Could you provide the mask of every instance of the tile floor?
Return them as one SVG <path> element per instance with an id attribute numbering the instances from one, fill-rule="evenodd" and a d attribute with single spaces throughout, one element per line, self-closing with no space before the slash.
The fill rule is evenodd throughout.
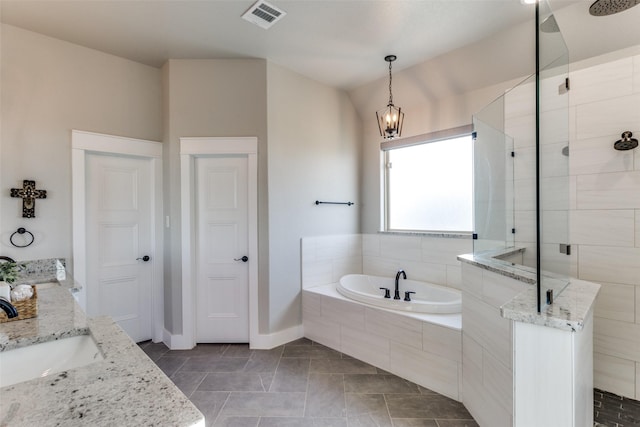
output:
<path id="1" fill-rule="evenodd" d="M 170 351 L 164 344 L 140 343 L 141 347 L 206 416 L 207 426 L 270 427 L 323 427 L 372 426 L 405 427 L 479 427 L 462 404 L 453 400 L 309 340 L 302 339 L 268 351 L 250 350 L 247 345 L 221 344 L 205 344 L 188 351 Z"/>
<path id="2" fill-rule="evenodd" d="M 594 419 L 596 427 L 635 427 L 640 426 L 640 402 L 635 400 L 622 397 L 599 389 L 594 389 Z"/>

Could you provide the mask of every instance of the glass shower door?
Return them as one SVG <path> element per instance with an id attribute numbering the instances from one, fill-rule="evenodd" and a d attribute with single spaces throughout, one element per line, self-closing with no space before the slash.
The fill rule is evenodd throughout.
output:
<path id="1" fill-rule="evenodd" d="M 571 274 L 571 247 L 569 243 L 569 213 L 570 201 L 569 150 L 569 92 L 568 67 L 569 61 L 568 50 L 547 1 L 543 0 L 538 4 L 537 37 L 538 54 L 536 95 L 537 105 L 537 137 L 536 141 L 537 167 L 536 177 L 538 192 L 537 214 L 538 230 L 538 275 L 540 308 L 542 309 L 563 291 L 569 282 Z"/>

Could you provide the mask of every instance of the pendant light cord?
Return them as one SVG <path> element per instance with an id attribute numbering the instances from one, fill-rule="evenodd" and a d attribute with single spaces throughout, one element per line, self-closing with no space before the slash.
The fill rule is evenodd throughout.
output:
<path id="1" fill-rule="evenodd" d="M 389 61 L 389 105 L 393 105 L 392 90 L 392 61 Z"/>

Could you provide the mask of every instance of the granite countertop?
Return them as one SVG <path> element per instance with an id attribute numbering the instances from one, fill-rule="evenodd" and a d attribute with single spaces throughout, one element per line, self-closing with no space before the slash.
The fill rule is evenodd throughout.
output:
<path id="1" fill-rule="evenodd" d="M 524 291 L 506 303 L 501 308 L 501 315 L 505 318 L 520 322 L 534 324 L 574 332 L 582 330 L 584 326 L 584 322 L 595 304 L 595 300 L 600 288 L 599 284 L 585 281 L 570 277 L 568 285 L 566 279 L 549 274 L 545 283 L 553 289 L 556 296 L 553 304 L 544 307 L 539 314 L 537 310 L 537 279 L 535 269 L 526 266 L 514 264 L 499 258 L 522 250 L 517 248 L 508 248 L 494 251 L 487 251 L 477 254 L 467 254 L 458 256 L 458 260 L 478 267 L 531 285 Z"/>
<path id="2" fill-rule="evenodd" d="M 90 334 L 103 354 L 105 359 L 82 367 L 0 388 L 0 426 L 109 426 L 116 425 L 155 426 L 204 426 L 204 417 L 184 395 L 110 317 L 87 318 L 70 293 L 70 286 L 45 285 L 38 289 L 38 314 L 36 318 L 0 324 L 0 352 L 15 348 L 76 335 Z"/>

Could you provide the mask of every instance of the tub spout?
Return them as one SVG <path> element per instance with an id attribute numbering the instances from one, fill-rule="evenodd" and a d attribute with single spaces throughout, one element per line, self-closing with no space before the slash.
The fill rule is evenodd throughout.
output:
<path id="1" fill-rule="evenodd" d="M 406 274 L 404 270 L 399 270 L 396 275 L 395 282 L 395 287 L 394 298 L 395 300 L 399 300 L 401 299 L 399 289 L 399 282 L 401 274 L 406 281 L 407 277 Z"/>

